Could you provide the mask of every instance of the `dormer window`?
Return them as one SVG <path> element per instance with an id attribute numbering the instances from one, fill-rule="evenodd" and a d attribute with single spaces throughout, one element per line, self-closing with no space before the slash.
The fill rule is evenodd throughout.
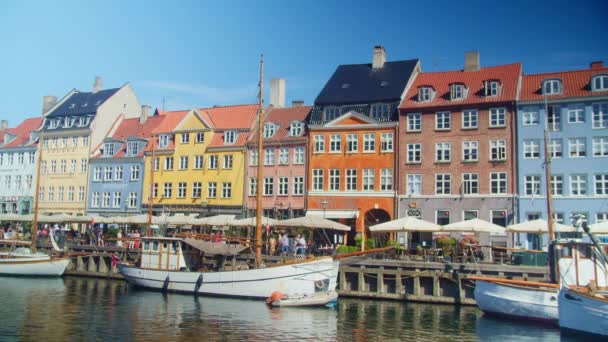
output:
<path id="1" fill-rule="evenodd" d="M 71 104 L 70 104 L 69 108 L 72 109 L 76 107 L 76 105 L 77 104 L 73 103 Z"/>
<path id="2" fill-rule="evenodd" d="M 265 123 L 263 129 L 263 137 L 266 138 L 271 138 L 276 132 L 277 125 L 276 125 L 273 123 Z"/>
<path id="3" fill-rule="evenodd" d="M 233 144 L 237 141 L 236 140 L 238 133 L 237 131 L 226 131 L 224 135 L 224 144 Z"/>
<path id="4" fill-rule="evenodd" d="M 418 101 L 421 102 L 430 101 L 432 97 L 433 89 L 430 87 L 420 87 L 419 90 L 418 97 Z"/>
<path id="5" fill-rule="evenodd" d="M 166 134 L 164 134 L 159 136 L 159 148 L 167 148 L 169 144 L 170 139 L 170 135 Z"/>
<path id="6" fill-rule="evenodd" d="M 133 156 L 137 155 L 138 151 L 138 145 L 137 141 L 129 141 L 127 144 L 127 150 L 126 152 L 128 156 Z"/>
<path id="7" fill-rule="evenodd" d="M 53 129 L 57 127 L 57 125 L 56 127 L 57 121 L 53 119 L 52 119 L 50 120 L 49 121 L 49 129 Z"/>
<path id="8" fill-rule="evenodd" d="M 451 85 L 450 86 L 450 96 L 451 100 L 460 100 L 465 98 L 466 94 L 465 95 L 466 90 L 465 86 L 462 84 L 453 84 Z"/>
<path id="9" fill-rule="evenodd" d="M 379 104 L 372 104 L 371 109 L 371 117 L 377 120 L 388 119 L 389 117 L 389 108 L 388 104 L 381 103 Z"/>
<path id="10" fill-rule="evenodd" d="M 323 111 L 324 121 L 330 121 L 335 119 L 339 116 L 339 112 L 340 112 L 339 108 L 334 106 L 329 106 L 331 107 L 325 107 Z"/>
<path id="11" fill-rule="evenodd" d="M 64 128 L 71 128 L 73 125 L 75 121 L 75 118 L 73 117 L 66 117 L 64 120 Z"/>
<path id="12" fill-rule="evenodd" d="M 78 126 L 83 127 L 87 126 L 89 124 L 90 118 L 91 117 L 85 116 L 80 116 L 78 120 Z"/>
<path id="13" fill-rule="evenodd" d="M 302 134 L 304 127 L 304 123 L 300 121 L 293 121 L 290 126 L 290 136 L 299 136 Z"/>
<path id="14" fill-rule="evenodd" d="M 104 156 L 110 157 L 114 155 L 115 150 L 114 149 L 114 143 L 105 143 L 104 146 Z"/>
<path id="15" fill-rule="evenodd" d="M 499 81 L 493 80 L 489 80 L 491 81 L 485 81 L 485 96 L 498 96 L 500 93 L 501 88 L 501 84 Z"/>
<path id="16" fill-rule="evenodd" d="M 543 83 L 543 94 L 546 95 L 550 95 L 561 94 L 562 92 L 562 85 L 561 80 L 557 79 L 551 79 L 549 80 L 545 80 Z"/>
<path id="17" fill-rule="evenodd" d="M 592 90 L 595 91 L 607 91 L 608 89 L 608 75 L 597 75 L 592 78 Z"/>

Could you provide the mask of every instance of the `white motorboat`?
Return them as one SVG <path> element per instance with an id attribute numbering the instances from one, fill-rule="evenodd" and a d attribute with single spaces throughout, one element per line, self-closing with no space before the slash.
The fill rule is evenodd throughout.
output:
<path id="1" fill-rule="evenodd" d="M 608 292 L 599 292 L 585 291 L 584 289 L 575 287 L 563 287 L 559 293 L 559 324 L 561 329 L 608 337 Z"/>
<path id="2" fill-rule="evenodd" d="M 55 258 L 43 253 L 33 253 L 28 247 L 20 247 L 8 252 L 4 252 L 0 253 L 0 275 L 31 276 L 46 276 L 50 277 L 62 275 L 69 264 L 70 258 Z"/>
<path id="3" fill-rule="evenodd" d="M 275 290 L 267 300 L 267 304 L 273 307 L 286 307 L 319 306 L 329 306 L 337 301 L 338 295 L 336 291 L 319 292 L 312 295 L 303 295 L 287 296 L 280 292 L 276 291 Z"/>

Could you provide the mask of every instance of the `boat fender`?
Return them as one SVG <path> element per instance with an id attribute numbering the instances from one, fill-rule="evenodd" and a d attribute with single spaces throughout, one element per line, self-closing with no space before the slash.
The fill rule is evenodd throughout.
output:
<path id="1" fill-rule="evenodd" d="M 315 281 L 314 284 L 315 284 L 315 288 L 318 290 L 323 290 L 325 286 L 325 281 L 321 280 L 317 281 Z"/>
<path id="2" fill-rule="evenodd" d="M 162 292 L 166 292 L 168 288 L 170 281 L 169 275 L 168 274 L 164 281 L 162 289 Z"/>
<path id="3" fill-rule="evenodd" d="M 285 296 L 282 292 L 278 291 L 273 291 L 270 296 L 266 301 L 267 304 L 271 305 L 274 302 L 283 299 Z"/>
<path id="4" fill-rule="evenodd" d="M 194 293 L 196 295 L 198 295 L 198 292 L 203 282 L 203 274 L 201 273 L 198 278 L 195 284 Z"/>

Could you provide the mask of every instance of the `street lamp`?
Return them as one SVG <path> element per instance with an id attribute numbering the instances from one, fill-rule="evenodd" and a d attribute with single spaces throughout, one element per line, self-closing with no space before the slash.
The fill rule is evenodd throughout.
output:
<path id="1" fill-rule="evenodd" d="M 324 211 L 324 215 L 323 217 L 325 220 L 326 216 L 325 218 L 326 214 L 326 208 L 328 204 L 328 201 L 325 199 L 324 199 L 321 204 L 322 204 L 323 209 Z"/>

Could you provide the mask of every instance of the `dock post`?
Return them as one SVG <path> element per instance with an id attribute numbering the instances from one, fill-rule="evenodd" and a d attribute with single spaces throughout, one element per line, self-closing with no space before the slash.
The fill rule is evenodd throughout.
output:
<path id="1" fill-rule="evenodd" d="M 437 273 L 436 272 L 433 276 L 433 296 L 435 297 L 439 297 L 440 295 L 440 282 L 439 277 Z"/>
<path id="2" fill-rule="evenodd" d="M 416 269 L 416 273 L 417 273 L 413 278 L 413 295 L 418 296 L 420 295 L 420 269 Z"/>
<path id="3" fill-rule="evenodd" d="M 366 287 L 365 285 L 364 268 L 366 267 L 362 267 L 362 269 L 358 271 L 358 292 L 364 292 Z"/>
<path id="4" fill-rule="evenodd" d="M 87 271 L 90 272 L 96 272 L 97 270 L 97 266 L 96 264 L 93 256 L 89 256 L 88 258 Z"/>
<path id="5" fill-rule="evenodd" d="M 401 275 L 402 274 L 396 274 L 395 277 L 395 290 L 396 294 L 401 295 L 405 294 L 404 293 L 402 280 Z"/>
<path id="6" fill-rule="evenodd" d="M 80 256 L 79 255 L 76 259 L 76 271 L 82 272 L 86 271 L 86 266 L 84 262 L 82 257 Z"/>
<path id="7" fill-rule="evenodd" d="M 383 272 L 384 268 L 382 267 L 380 267 L 379 271 L 377 274 L 377 291 L 375 291 L 379 294 L 383 294 L 385 292 L 384 289 L 384 274 Z"/>
<path id="8" fill-rule="evenodd" d="M 347 288 L 346 272 L 344 271 L 340 271 L 340 276 L 339 274 L 340 279 L 339 284 L 339 289 L 343 291 L 351 290 L 349 289 L 351 288 Z"/>
<path id="9" fill-rule="evenodd" d="M 109 274 L 109 268 L 103 256 L 100 256 L 99 261 L 99 273 L 106 274 L 110 275 Z"/>

